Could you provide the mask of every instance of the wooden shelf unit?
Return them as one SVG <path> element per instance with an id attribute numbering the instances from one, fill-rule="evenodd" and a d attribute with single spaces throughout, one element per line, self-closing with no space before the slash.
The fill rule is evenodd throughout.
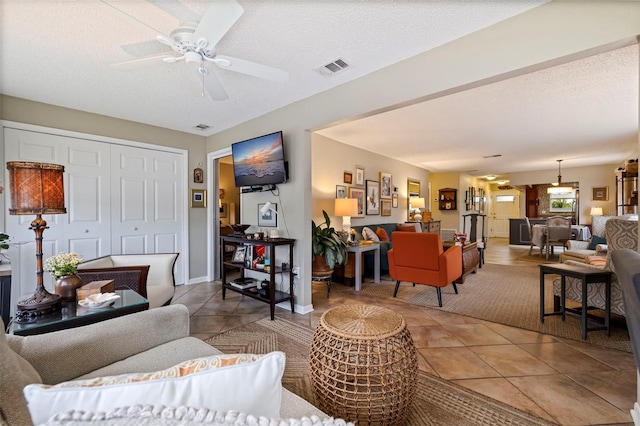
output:
<path id="1" fill-rule="evenodd" d="M 278 238 L 266 240 L 255 240 L 235 235 L 221 236 L 221 242 L 222 284 L 222 295 L 223 301 L 226 297 L 226 291 L 230 290 L 261 301 L 270 305 L 270 310 L 271 320 L 275 319 L 275 305 L 287 301 L 291 301 L 291 312 L 294 313 L 294 274 L 289 270 L 283 271 L 281 267 L 276 265 L 275 248 L 279 246 L 287 246 L 289 253 L 289 268 L 293 268 L 293 247 L 296 240 L 287 238 Z M 241 245 L 249 246 L 253 250 L 253 246 L 265 246 L 266 250 L 265 259 L 269 259 L 270 266 L 269 271 L 249 267 L 243 263 L 236 263 L 232 262 L 224 256 L 226 246 L 238 246 Z M 239 268 L 242 279 L 244 277 L 247 270 L 267 275 L 269 282 L 269 297 L 264 297 L 258 292 L 253 292 L 248 289 L 240 289 L 232 286 L 227 280 L 227 275 L 226 271 L 227 267 Z M 276 274 L 281 274 L 288 271 L 289 279 L 289 293 L 276 290 L 275 287 L 276 282 L 275 278 Z"/>
<path id="2" fill-rule="evenodd" d="M 638 214 L 638 173 L 622 172 L 616 176 L 616 215 L 633 214 Z"/>
<path id="3" fill-rule="evenodd" d="M 453 188 L 444 188 L 438 190 L 438 202 L 439 210 L 452 211 L 457 209 L 457 189 Z"/>

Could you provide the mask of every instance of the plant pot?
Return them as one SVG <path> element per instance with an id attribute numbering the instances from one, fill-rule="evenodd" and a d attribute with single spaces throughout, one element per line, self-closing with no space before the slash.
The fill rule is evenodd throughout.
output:
<path id="1" fill-rule="evenodd" d="M 312 265 L 312 277 L 326 277 L 331 275 L 333 271 L 327 264 L 324 256 L 318 255 L 314 255 Z"/>
<path id="2" fill-rule="evenodd" d="M 76 299 L 76 290 L 81 287 L 82 283 L 80 277 L 74 274 L 74 275 L 63 276 L 57 279 L 54 288 L 55 293 L 59 295 L 64 300 L 68 301 L 72 301 Z"/>

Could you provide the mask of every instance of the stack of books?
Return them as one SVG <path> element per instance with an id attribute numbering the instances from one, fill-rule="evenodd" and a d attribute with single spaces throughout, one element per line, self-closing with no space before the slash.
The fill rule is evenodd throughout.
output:
<path id="1" fill-rule="evenodd" d="M 253 278 L 238 278 L 231 282 L 229 283 L 232 287 L 244 290 L 257 286 L 257 281 Z"/>

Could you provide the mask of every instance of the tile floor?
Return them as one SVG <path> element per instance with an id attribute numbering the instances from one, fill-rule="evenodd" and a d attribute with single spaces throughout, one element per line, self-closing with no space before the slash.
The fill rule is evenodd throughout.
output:
<path id="1" fill-rule="evenodd" d="M 276 316 L 315 328 L 321 315 L 333 306 L 344 303 L 375 303 L 400 312 L 405 317 L 419 353 L 419 367 L 425 371 L 456 383 L 548 420 L 564 425 L 591 425 L 632 424 L 629 411 L 636 399 L 636 367 L 632 354 L 604 348 L 449 313 L 433 308 L 423 308 L 396 301 L 386 301 L 359 295 L 352 287 L 333 283 L 331 297 L 327 299 L 325 283 L 315 283 L 313 291 L 314 312 L 306 315 L 292 314 L 287 310 L 277 308 Z M 175 302 L 186 305 L 191 313 L 191 334 L 204 339 L 246 323 L 256 321 L 269 315 L 268 305 L 232 292 L 227 292 L 227 300 L 221 300 L 221 285 L 215 282 L 178 287 Z M 539 261 L 527 256 L 528 246 L 509 246 L 507 239 L 491 239 L 484 256 L 486 263 L 517 265 Z M 376 285 L 368 280 L 363 285 Z"/>

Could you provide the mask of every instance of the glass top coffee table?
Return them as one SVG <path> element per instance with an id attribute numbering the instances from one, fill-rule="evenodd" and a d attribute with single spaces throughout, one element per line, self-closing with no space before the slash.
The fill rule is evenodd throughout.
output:
<path id="1" fill-rule="evenodd" d="M 56 331 L 87 325 L 141 311 L 149 309 L 148 300 L 139 294 L 132 290 L 116 290 L 115 293 L 121 296 L 116 300 L 112 306 L 101 308 L 87 308 L 78 305 L 76 301 L 66 302 L 62 302 L 62 306 L 61 310 L 45 315 L 40 316 L 20 323 L 12 322 L 12 334 L 21 336 L 41 334 Z"/>

